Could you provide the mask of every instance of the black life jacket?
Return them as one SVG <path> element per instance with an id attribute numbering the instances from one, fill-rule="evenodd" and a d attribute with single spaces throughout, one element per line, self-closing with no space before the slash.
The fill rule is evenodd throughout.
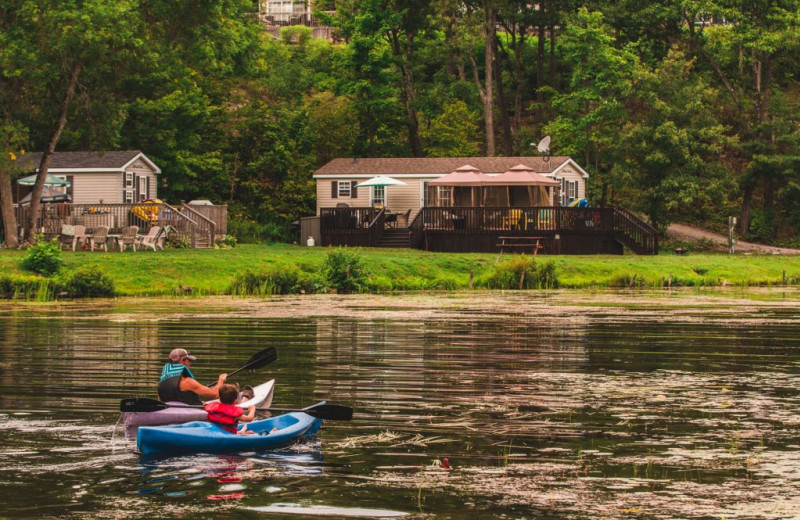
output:
<path id="1" fill-rule="evenodd" d="M 159 397 L 161 401 L 177 401 L 192 405 L 202 405 L 203 403 L 199 396 L 195 393 L 191 391 L 180 391 L 180 381 L 182 377 L 189 377 L 195 379 L 189 368 L 179 363 L 168 363 L 163 368 L 158 388 Z"/>

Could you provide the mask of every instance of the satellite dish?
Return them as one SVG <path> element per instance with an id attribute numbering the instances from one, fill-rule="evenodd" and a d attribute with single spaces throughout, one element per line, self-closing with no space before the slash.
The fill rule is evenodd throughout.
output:
<path id="1" fill-rule="evenodd" d="M 551 140 L 550 136 L 545 136 L 537 145 L 538 151 L 543 154 L 543 160 L 549 164 L 550 154 L 549 146 Z"/>
<path id="2" fill-rule="evenodd" d="M 546 155 L 549 155 L 549 147 L 551 139 L 550 136 L 546 136 L 538 143 L 537 147 L 538 151 Z"/>

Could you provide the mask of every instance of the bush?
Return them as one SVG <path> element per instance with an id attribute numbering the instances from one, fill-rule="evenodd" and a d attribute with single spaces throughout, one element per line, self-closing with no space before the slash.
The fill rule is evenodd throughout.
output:
<path id="1" fill-rule="evenodd" d="M 274 222 L 262 223 L 248 217 L 242 213 L 232 213 L 228 223 L 228 234 L 234 236 L 239 243 L 265 243 L 282 242 L 286 241 L 289 237 L 288 229 L 286 227 Z"/>
<path id="2" fill-rule="evenodd" d="M 223 238 L 215 242 L 215 247 L 222 249 L 235 248 L 237 244 L 237 240 L 234 236 L 226 234 Z"/>
<path id="3" fill-rule="evenodd" d="M 228 290 L 229 294 L 244 296 L 251 295 L 274 295 L 297 294 L 303 292 L 315 292 L 315 283 L 313 279 L 300 271 L 295 265 L 280 265 L 259 273 L 249 270 L 235 276 Z"/>
<path id="4" fill-rule="evenodd" d="M 362 266 L 363 264 L 361 257 L 355 252 L 344 247 L 334 249 L 330 249 L 321 269 L 322 274 L 327 286 L 342 294 L 347 294 L 356 292 L 360 292 L 366 288 L 368 281 L 368 275 Z"/>
<path id="5" fill-rule="evenodd" d="M 555 270 L 554 262 L 548 262 L 538 265 L 535 258 L 522 255 L 494 267 L 494 271 L 485 279 L 477 283 L 491 289 L 543 289 L 558 288 L 559 282 Z"/>
<path id="6" fill-rule="evenodd" d="M 114 297 L 115 291 L 113 280 L 107 276 L 96 266 L 82 267 L 67 275 L 63 285 L 66 292 L 69 297 Z"/>
<path id="7" fill-rule="evenodd" d="M 51 276 L 58 272 L 63 264 L 60 247 L 57 239 L 53 239 L 45 242 L 42 235 L 36 235 L 36 243 L 32 247 L 28 248 L 26 256 L 21 260 L 21 267 L 25 270 L 47 276 Z"/>

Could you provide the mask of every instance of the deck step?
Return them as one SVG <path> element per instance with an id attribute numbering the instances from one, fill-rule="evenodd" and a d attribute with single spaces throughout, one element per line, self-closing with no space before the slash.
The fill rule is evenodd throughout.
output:
<path id="1" fill-rule="evenodd" d="M 397 229 L 386 229 L 379 239 L 375 247 L 388 248 L 408 249 L 411 248 L 411 242 L 408 229 L 402 228 Z"/>

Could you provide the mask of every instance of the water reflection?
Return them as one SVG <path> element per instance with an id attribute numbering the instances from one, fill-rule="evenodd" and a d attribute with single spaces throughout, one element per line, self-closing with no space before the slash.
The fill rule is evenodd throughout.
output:
<path id="1" fill-rule="evenodd" d="M 0 505 L 7 516 L 32 519 L 55 514 L 83 518 L 135 518 L 205 516 L 223 511 L 232 518 L 331 516 L 473 518 L 521 517 L 572 518 L 707 518 L 712 517 L 773 518 L 800 510 L 800 433 L 800 392 L 795 383 L 800 367 L 800 307 L 793 303 L 743 301 L 724 305 L 688 300 L 685 306 L 664 299 L 578 302 L 560 294 L 539 298 L 513 293 L 478 303 L 456 297 L 430 299 L 426 306 L 408 296 L 399 312 L 368 299 L 330 298 L 330 308 L 343 315 L 283 317 L 270 302 L 233 302 L 177 317 L 172 303 L 116 303 L 92 313 L 70 305 L 42 311 L 0 311 Z M 304 406 L 323 399 L 356 407 L 352 423 L 327 422 L 315 441 L 275 453 L 143 459 L 134 452 L 134 442 L 119 435 L 115 408 L 123 395 L 153 396 L 161 365 L 171 348 L 184 347 L 200 357 L 193 368 L 201 381 L 213 380 L 218 372 L 237 368 L 255 352 L 273 344 L 280 359 L 259 373 L 244 373 L 237 381 L 251 385 L 276 377 L 275 406 Z"/>

